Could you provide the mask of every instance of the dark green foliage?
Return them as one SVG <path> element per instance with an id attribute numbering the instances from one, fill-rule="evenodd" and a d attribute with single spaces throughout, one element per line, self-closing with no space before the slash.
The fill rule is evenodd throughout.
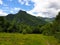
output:
<path id="1" fill-rule="evenodd" d="M 0 32 L 7 32 L 12 33 L 16 32 L 21 33 L 25 33 L 23 34 L 27 33 L 31 34 L 32 33 L 41 33 L 40 27 L 44 25 L 44 24 L 47 22 L 43 20 L 29 14 L 24 11 L 20 10 L 17 14 L 10 14 L 4 17 L 0 17 L 0 30 L 1 28 Z M 38 27 L 38 25 L 39 25 L 39 26 Z"/>
<path id="2" fill-rule="evenodd" d="M 56 33 L 56 32 L 60 32 L 60 20 L 59 16 L 60 18 L 60 13 L 59 13 L 54 21 L 55 22 L 50 23 L 47 23 L 44 19 L 33 16 L 29 14 L 24 11 L 20 10 L 17 14 L 10 14 L 5 17 L 1 17 L 0 15 L 0 30 L 1 28 L 0 32 L 5 32 L 14 33 L 12 32 L 16 33 L 15 32 L 26 34 L 27 33 L 32 34 L 30 33 L 42 34 L 43 33 L 45 35 L 52 35 Z"/>
<path id="3" fill-rule="evenodd" d="M 32 33 L 38 34 L 42 34 L 42 30 L 40 30 L 40 29 L 42 25 L 38 25 L 33 28 L 33 32 Z"/>
<path id="4" fill-rule="evenodd" d="M 58 15 L 57 15 L 53 25 L 55 25 L 53 27 L 55 28 L 53 28 L 55 32 L 54 36 L 59 40 L 59 44 L 60 42 L 60 13 L 59 11 Z"/>
<path id="5" fill-rule="evenodd" d="M 60 11 L 56 17 L 55 21 L 59 21 L 60 23 Z"/>
<path id="6" fill-rule="evenodd" d="M 43 32 L 41 32 L 45 35 L 52 35 L 53 33 L 52 29 L 53 25 L 50 23 L 49 23 L 45 25 L 40 28 Z"/>
<path id="7" fill-rule="evenodd" d="M 55 19 L 52 23 L 49 23 L 45 25 L 40 28 L 43 32 L 44 35 L 53 35 L 58 32 L 60 32 L 60 12 L 59 12 Z"/>
<path id="8" fill-rule="evenodd" d="M 1 28 L 0 32 L 2 32 L 6 31 L 9 26 L 9 24 L 5 18 L 5 17 L 0 16 L 0 30 Z"/>
<path id="9" fill-rule="evenodd" d="M 21 10 L 21 11 L 18 12 L 17 14 L 10 14 L 4 17 L 0 16 L 0 32 L 7 32 L 8 33 L 9 32 L 9 33 L 23 33 L 23 34 L 31 34 L 34 33 L 34 34 L 44 34 L 44 35 L 52 35 L 55 36 L 60 41 L 60 11 L 53 22 L 50 22 L 48 21 L 49 23 L 46 22 L 46 20 L 43 19 L 43 18 L 38 18 L 38 17 L 33 16 L 27 13 L 26 12 Z M 50 20 L 48 19 L 48 20 Z M 50 21 L 51 21 L 51 20 Z"/>
<path id="10" fill-rule="evenodd" d="M 56 17 L 54 24 L 56 24 L 54 26 L 56 27 L 56 31 L 59 32 L 60 32 L 60 11 Z"/>
<path id="11" fill-rule="evenodd" d="M 53 30 L 56 34 L 56 32 L 60 32 L 60 11 L 56 17 L 55 21 L 53 23 Z"/>
<path id="12" fill-rule="evenodd" d="M 27 12 L 21 10 L 18 13 L 15 14 L 10 14 L 4 17 L 0 17 L 0 22 L 1 24 L 0 24 L 0 28 L 1 29 L 0 32 L 4 31 L 3 32 L 9 32 L 9 33 L 13 33 L 13 32 L 19 32 L 19 33 L 41 33 L 40 28 L 42 26 L 47 22 L 41 19 L 38 18 L 29 14 Z M 38 26 L 38 25 L 40 25 Z M 40 26 L 40 27 L 39 26 Z"/>
<path id="13" fill-rule="evenodd" d="M 16 23 L 22 23 L 33 26 L 40 25 L 44 25 L 46 22 L 47 21 L 43 20 L 31 15 L 24 11 L 20 10 L 17 14 L 10 14 L 6 16 L 6 19 L 9 21 L 14 21 L 14 19 Z"/>
<path id="14" fill-rule="evenodd" d="M 60 44 L 60 32 L 56 32 L 54 35 L 56 39 L 57 38 Z"/>

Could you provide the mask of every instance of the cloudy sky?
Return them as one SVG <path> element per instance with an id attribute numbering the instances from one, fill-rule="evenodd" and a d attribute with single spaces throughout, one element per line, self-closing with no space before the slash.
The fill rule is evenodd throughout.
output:
<path id="1" fill-rule="evenodd" d="M 26 12 L 35 16 L 49 17 L 52 18 L 50 17 L 55 17 L 60 10 L 60 0 L 0 0 L 0 16 L 5 16 L 10 13 L 16 14 L 14 13 L 16 13 L 20 10 L 28 11 Z"/>

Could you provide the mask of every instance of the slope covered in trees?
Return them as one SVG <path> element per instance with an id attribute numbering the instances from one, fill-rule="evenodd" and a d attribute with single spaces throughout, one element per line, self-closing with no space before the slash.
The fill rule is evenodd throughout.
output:
<path id="1" fill-rule="evenodd" d="M 60 32 L 60 12 L 52 23 L 48 23 L 43 19 L 45 18 L 41 18 L 33 16 L 24 11 L 20 10 L 18 13 L 14 14 L 8 14 L 8 15 L 4 17 L 0 17 L 0 30 L 1 28 L 0 32 L 11 32 L 9 33 L 13 32 L 26 33 L 37 33 L 42 34 L 40 33 L 47 35 L 52 35 L 56 33 L 56 32 Z"/>
<path id="2" fill-rule="evenodd" d="M 5 30 L 0 29 L 3 30 L 0 32 L 4 31 L 2 32 L 13 32 L 26 33 L 42 33 L 41 29 L 40 31 L 40 26 L 41 28 L 44 24 L 45 26 L 45 23 L 48 23 L 44 20 L 43 20 L 31 15 L 24 11 L 20 10 L 18 13 L 14 14 L 8 14 L 8 15 L 4 17 L 0 17 L 0 21 L 3 22 L 3 21 L 5 22 L 0 24 L 4 26 L 3 29 Z M 3 24 L 6 22 L 6 25 Z M 0 28 L 2 27 L 1 25 Z M 5 28 L 6 26 L 6 30 Z"/>
<path id="3" fill-rule="evenodd" d="M 28 25 L 33 25 L 31 26 L 36 25 L 40 25 L 38 24 L 42 25 L 46 23 L 46 21 L 38 18 L 27 13 L 27 12 L 21 10 L 16 14 L 8 14 L 6 17 L 7 20 L 10 21 L 15 21 L 17 23 L 24 23 Z"/>
<path id="4" fill-rule="evenodd" d="M 58 32 L 60 32 L 60 12 L 59 12 L 55 19 L 52 23 L 48 23 L 40 28 L 42 29 L 40 30 L 43 30 L 43 33 L 46 35 L 50 35 L 54 34 Z"/>
<path id="5" fill-rule="evenodd" d="M 55 21 L 53 25 L 54 25 L 55 36 L 59 41 L 60 43 L 60 11 L 56 17 Z"/>
<path id="6" fill-rule="evenodd" d="M 54 18 L 52 20 L 51 19 L 43 18 L 42 17 L 39 18 L 39 17 L 35 17 L 35 16 L 33 16 L 25 12 L 26 12 L 21 10 L 18 13 L 15 14 L 9 14 L 7 16 L 4 17 L 3 16 L 0 16 L 0 32 L 9 32 L 9 33 L 23 33 L 23 34 L 28 34 L 29 33 L 29 34 L 32 34 L 33 33 L 33 34 L 44 34 L 44 35 L 52 35 L 55 36 L 59 40 L 60 43 L 60 11 L 54 20 Z M 46 19 L 49 21 L 46 21 Z M 50 20 L 50 21 L 49 20 Z M 52 20 L 53 20 L 53 21 Z M 51 21 L 52 21 L 52 22 Z M 51 22 L 51 23 L 50 23 Z"/>

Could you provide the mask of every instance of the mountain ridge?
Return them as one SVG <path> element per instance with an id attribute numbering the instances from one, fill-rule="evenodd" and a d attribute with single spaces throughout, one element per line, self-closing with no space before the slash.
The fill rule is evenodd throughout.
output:
<path id="1" fill-rule="evenodd" d="M 6 17 L 6 18 L 10 23 L 10 21 L 14 21 L 14 19 L 17 24 L 19 22 L 20 23 L 24 22 L 25 24 L 32 25 L 42 25 L 46 23 L 46 21 L 38 18 L 38 17 L 33 16 L 24 11 L 20 10 L 18 13 L 14 14 L 8 14 Z"/>

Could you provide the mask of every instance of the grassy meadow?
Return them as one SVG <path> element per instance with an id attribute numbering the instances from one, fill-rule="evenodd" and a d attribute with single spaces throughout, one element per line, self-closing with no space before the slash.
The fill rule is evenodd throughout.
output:
<path id="1" fill-rule="evenodd" d="M 41 34 L 26 34 L 14 33 L 0 33 L 0 45 L 60 45 L 57 40 L 57 39 L 52 36 L 45 36 Z"/>

